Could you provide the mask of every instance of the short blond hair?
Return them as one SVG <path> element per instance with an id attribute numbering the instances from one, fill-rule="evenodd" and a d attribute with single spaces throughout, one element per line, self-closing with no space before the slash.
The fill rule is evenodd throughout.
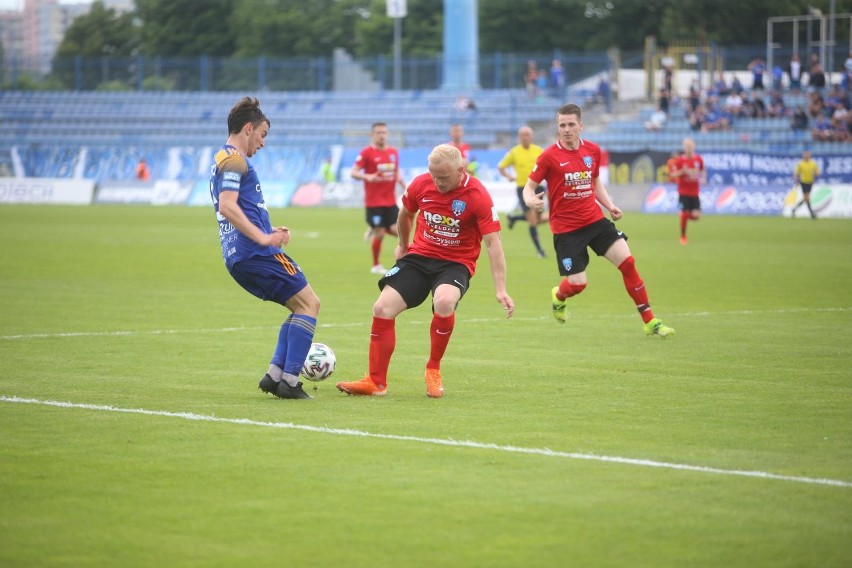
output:
<path id="1" fill-rule="evenodd" d="M 458 148 L 449 144 L 441 144 L 433 148 L 428 157 L 429 163 L 448 163 L 455 169 L 462 168 L 462 155 Z"/>

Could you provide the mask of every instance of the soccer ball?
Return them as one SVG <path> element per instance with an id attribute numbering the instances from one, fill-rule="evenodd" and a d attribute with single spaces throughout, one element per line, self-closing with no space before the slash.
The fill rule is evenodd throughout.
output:
<path id="1" fill-rule="evenodd" d="M 336 364 L 336 358 L 334 353 L 331 348 L 322 343 L 312 343 L 310 350 L 301 370 L 301 374 L 305 379 L 316 382 L 322 381 L 329 377 L 334 371 Z"/>

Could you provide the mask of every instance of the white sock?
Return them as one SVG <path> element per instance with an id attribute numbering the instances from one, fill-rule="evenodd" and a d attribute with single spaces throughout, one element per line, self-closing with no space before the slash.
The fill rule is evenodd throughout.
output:
<path id="1" fill-rule="evenodd" d="M 297 376 L 286 373 L 282 373 L 282 380 L 286 382 L 293 387 L 297 386 L 300 382 Z"/>
<path id="2" fill-rule="evenodd" d="M 267 372 L 270 376 L 275 382 L 279 382 L 282 380 L 283 370 L 276 365 L 270 363 L 269 369 Z"/>

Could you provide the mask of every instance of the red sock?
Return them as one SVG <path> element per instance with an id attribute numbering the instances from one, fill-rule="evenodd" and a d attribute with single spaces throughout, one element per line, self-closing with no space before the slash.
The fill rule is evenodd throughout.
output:
<path id="1" fill-rule="evenodd" d="M 679 215 L 680 217 L 680 224 L 681 236 L 684 237 L 686 236 L 686 230 L 687 222 L 690 216 L 687 211 L 681 211 Z"/>
<path id="2" fill-rule="evenodd" d="M 448 344 L 453 331 L 455 318 L 453 312 L 448 316 L 441 316 L 437 314 L 433 314 L 430 330 L 431 343 L 430 356 L 426 366 L 429 369 L 440 369 L 440 363 Z"/>
<path id="3" fill-rule="evenodd" d="M 385 386 L 387 383 L 387 373 L 391 357 L 395 348 L 395 320 L 373 317 L 371 332 L 369 351 L 369 374 L 375 384 L 379 386 Z"/>
<path id="4" fill-rule="evenodd" d="M 373 258 L 373 266 L 380 264 L 379 257 L 381 249 L 382 239 L 374 238 L 371 245 L 372 252 Z"/>
<path id="5" fill-rule="evenodd" d="M 635 262 L 634 257 L 630 256 L 617 267 L 622 273 L 625 287 L 628 293 L 634 301 L 642 319 L 646 323 L 655 317 L 654 316 L 649 304 L 647 293 L 644 284 L 635 267 Z"/>
<path id="6" fill-rule="evenodd" d="M 556 295 L 558 299 L 563 301 L 582 292 L 585 288 L 587 284 L 572 284 L 567 278 L 563 278 L 559 285 L 559 289 Z"/>

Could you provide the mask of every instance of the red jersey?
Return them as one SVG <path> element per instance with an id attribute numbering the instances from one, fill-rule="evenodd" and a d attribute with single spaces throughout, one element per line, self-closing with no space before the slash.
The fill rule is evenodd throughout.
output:
<path id="1" fill-rule="evenodd" d="M 672 157 L 667 160 L 666 165 L 666 171 L 667 181 L 670 183 L 675 183 L 678 179 L 672 174 L 677 168 L 677 163 L 678 157 Z"/>
<path id="2" fill-rule="evenodd" d="M 466 143 L 462 142 L 457 144 L 451 141 L 446 143 L 450 145 L 459 150 L 465 163 L 469 162 L 470 150 L 470 145 Z"/>
<path id="3" fill-rule="evenodd" d="M 484 235 L 500 230 L 499 218 L 490 194 L 478 180 L 468 174 L 463 174 L 460 185 L 447 193 L 442 193 L 437 190 L 428 172 L 416 177 L 409 185 L 402 198 L 402 205 L 410 212 L 421 211 L 417 217 L 409 252 L 427 257 L 460 263 L 466 267 L 472 277 L 481 251 L 481 242 Z"/>
<path id="4" fill-rule="evenodd" d="M 354 163 L 366 174 L 379 173 L 379 180 L 372 182 L 364 181 L 365 207 L 388 207 L 396 205 L 396 199 L 395 188 L 397 183 L 399 162 L 397 149 L 388 146 L 381 150 L 374 146 L 368 146 L 361 150 Z"/>
<path id="5" fill-rule="evenodd" d="M 686 168 L 681 175 L 677 177 L 677 189 L 679 195 L 694 197 L 699 197 L 699 182 L 704 166 L 702 158 L 695 153 L 691 158 L 684 155 L 678 157 L 675 164 L 675 169 L 679 170 Z"/>
<path id="6" fill-rule="evenodd" d="M 594 143 L 581 139 L 577 150 L 567 149 L 558 141 L 546 149 L 538 158 L 529 178 L 538 183 L 546 180 L 550 207 L 550 226 L 553 234 L 566 233 L 580 229 L 604 218 L 602 211 L 595 198 L 594 191 L 594 182 L 599 176 L 601 153 L 600 147 Z"/>

